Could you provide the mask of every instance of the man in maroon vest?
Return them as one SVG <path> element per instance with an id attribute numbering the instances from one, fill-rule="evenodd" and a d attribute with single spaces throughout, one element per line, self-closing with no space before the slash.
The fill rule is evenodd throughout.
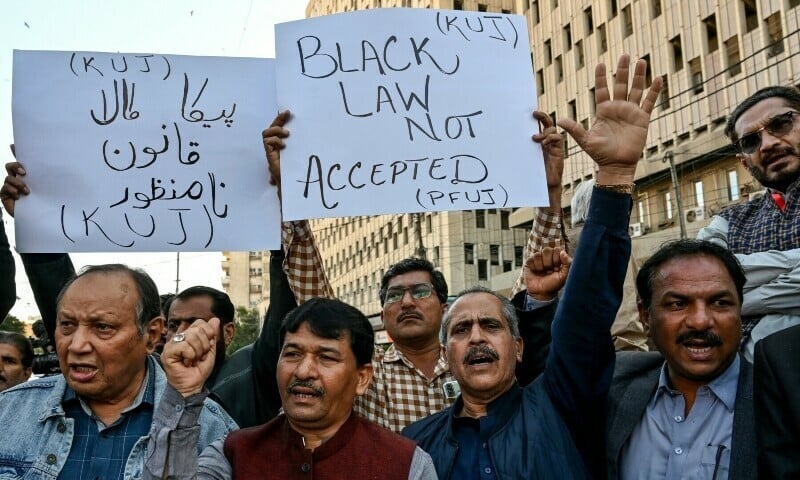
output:
<path id="1" fill-rule="evenodd" d="M 200 407 L 208 392 L 203 390 L 203 385 L 214 364 L 216 336 L 219 331 L 218 319 L 196 321 L 183 334 L 176 334 L 165 347 L 161 358 L 170 383 L 153 419 L 146 460 L 146 478 L 182 478 L 197 475 L 203 478 L 227 479 L 231 478 L 330 479 L 341 478 L 436 479 L 431 458 L 413 442 L 362 418 L 353 412 L 354 399 L 365 392 L 371 380 L 374 334 L 370 323 L 360 311 L 338 300 L 314 298 L 287 314 L 280 331 L 281 350 L 276 374 L 284 413 L 266 424 L 237 431 L 209 446 L 198 457 L 192 441 L 198 434 L 197 418 Z"/>

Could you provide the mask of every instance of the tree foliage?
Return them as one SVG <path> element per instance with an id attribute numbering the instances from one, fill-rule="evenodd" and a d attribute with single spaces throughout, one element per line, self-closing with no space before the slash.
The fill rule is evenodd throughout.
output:
<path id="1" fill-rule="evenodd" d="M 4 321 L 0 325 L 0 330 L 15 332 L 22 334 L 26 333 L 25 332 L 25 325 L 18 318 L 10 314 L 5 317 Z"/>
<path id="2" fill-rule="evenodd" d="M 241 348 L 255 341 L 259 333 L 259 329 L 260 315 L 256 308 L 248 309 L 239 305 L 236 310 L 236 316 L 235 320 L 237 328 L 234 338 L 226 351 L 229 356 Z"/>

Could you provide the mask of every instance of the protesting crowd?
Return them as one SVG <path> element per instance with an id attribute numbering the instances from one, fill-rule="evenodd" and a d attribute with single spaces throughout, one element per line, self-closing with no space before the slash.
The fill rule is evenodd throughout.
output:
<path id="1" fill-rule="evenodd" d="M 0 478 L 119 479 L 149 478 L 480 479 L 711 479 L 800 478 L 800 330 L 793 276 L 800 239 L 794 218 L 800 171 L 800 91 L 786 86 L 762 89 L 732 109 L 725 130 L 745 167 L 771 194 L 724 210 L 696 238 L 665 243 L 640 267 L 636 279 L 639 316 L 655 352 L 616 352 L 610 330 L 618 311 L 631 250 L 628 228 L 636 168 L 646 142 L 650 118 L 663 84 L 660 76 L 647 85 L 646 62 L 621 55 L 613 73 L 600 63 L 595 72 L 596 119 L 589 129 L 573 120 L 532 112 L 542 128 L 531 137 L 543 150 L 551 206 L 536 209 L 525 265 L 509 299 L 479 285 L 457 293 L 448 291 L 447 279 L 427 259 L 409 258 L 388 266 L 380 287 L 381 319 L 393 341 L 387 350 L 375 345 L 373 327 L 361 311 L 335 298 L 308 221 L 285 222 L 282 248 L 270 252 L 270 304 L 256 341 L 228 356 L 225 350 L 235 336 L 234 306 L 226 293 L 199 285 L 163 299 L 147 272 L 118 264 L 93 265 L 76 272 L 68 254 L 21 253 L 21 258 L 61 371 L 29 381 L 34 351 L 25 336 L 0 332 Z M 569 134 L 596 163 L 595 181 L 581 238 L 567 241 L 559 227 L 564 144 L 559 128 Z M 290 137 L 292 113 L 284 110 L 262 134 L 272 184 L 280 187 L 282 148 L 303 138 Z M 7 215 L 30 193 L 23 164 L 10 160 L 0 195 Z M 14 263 L 3 231 L 0 248 L 1 319 L 14 303 Z"/>

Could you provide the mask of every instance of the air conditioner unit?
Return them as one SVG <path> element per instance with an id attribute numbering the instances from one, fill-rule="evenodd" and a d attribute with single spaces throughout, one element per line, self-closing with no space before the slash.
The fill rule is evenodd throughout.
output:
<path id="1" fill-rule="evenodd" d="M 748 200 L 751 201 L 760 200 L 765 194 L 765 190 L 761 190 L 761 191 L 750 193 L 748 196 Z"/>
<path id="2" fill-rule="evenodd" d="M 643 226 L 641 222 L 637 222 L 629 225 L 629 233 L 630 237 L 638 237 L 643 235 L 644 234 L 644 230 Z"/>
<path id="3" fill-rule="evenodd" d="M 705 218 L 705 209 L 702 207 L 696 207 L 687 209 L 683 212 L 685 220 L 689 223 L 702 220 Z"/>

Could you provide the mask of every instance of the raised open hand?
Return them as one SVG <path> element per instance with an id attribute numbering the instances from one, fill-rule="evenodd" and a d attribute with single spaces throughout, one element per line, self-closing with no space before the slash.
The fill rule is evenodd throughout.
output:
<path id="1" fill-rule="evenodd" d="M 645 96 L 646 82 L 646 63 L 643 59 L 636 62 L 630 91 L 628 87 L 630 56 L 626 54 L 619 58 L 616 74 L 613 85 L 613 100 L 609 89 L 605 65 L 601 63 L 595 69 L 595 87 L 596 119 L 590 130 L 586 131 L 580 124 L 568 118 L 558 120 L 558 124 L 571 135 L 586 153 L 590 155 L 599 167 L 597 182 L 604 185 L 632 183 L 637 165 L 646 141 L 650 117 L 662 85 L 662 77 L 656 77 Z"/>

